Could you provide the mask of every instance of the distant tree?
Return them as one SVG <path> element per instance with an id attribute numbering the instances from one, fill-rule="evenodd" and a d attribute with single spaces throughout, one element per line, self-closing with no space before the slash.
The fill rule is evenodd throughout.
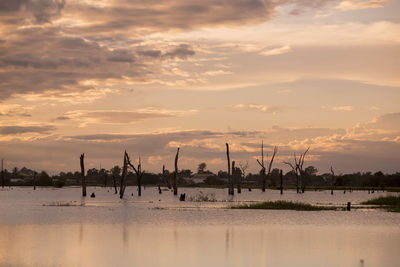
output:
<path id="1" fill-rule="evenodd" d="M 183 169 L 178 173 L 182 176 L 180 177 L 184 177 L 187 178 L 192 176 L 192 171 L 189 169 Z"/>
<path id="2" fill-rule="evenodd" d="M 205 170 L 207 166 L 205 162 L 203 162 L 198 165 L 197 173 L 199 174 L 204 173 Z"/>
<path id="3" fill-rule="evenodd" d="M 271 186 L 276 187 L 276 186 L 279 182 L 280 178 L 280 170 L 278 168 L 274 168 L 271 172 L 269 176 L 271 184 Z"/>
<path id="4" fill-rule="evenodd" d="M 117 165 L 113 167 L 110 169 L 111 174 L 117 177 L 119 176 L 121 172 L 121 168 Z"/>
<path id="5" fill-rule="evenodd" d="M 318 172 L 318 170 L 313 166 L 308 166 L 304 171 L 306 176 L 315 176 Z"/>
<path id="6" fill-rule="evenodd" d="M 42 171 L 39 175 L 39 185 L 44 186 L 49 186 L 53 185 L 53 182 L 51 177 L 44 171 Z"/>
<path id="7" fill-rule="evenodd" d="M 14 167 L 11 175 L 12 178 L 17 178 L 19 175 L 19 171 L 17 167 Z"/>
<path id="8" fill-rule="evenodd" d="M 210 185 L 224 185 L 225 183 L 222 179 L 216 176 L 208 176 L 204 181 L 205 184 Z"/>
<path id="9" fill-rule="evenodd" d="M 221 179 L 227 179 L 228 175 L 229 174 L 225 171 L 220 170 L 220 172 L 219 170 L 217 176 Z"/>

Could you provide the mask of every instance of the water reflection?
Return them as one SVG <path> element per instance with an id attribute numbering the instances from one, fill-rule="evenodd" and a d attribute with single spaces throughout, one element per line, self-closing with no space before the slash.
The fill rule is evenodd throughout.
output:
<path id="1" fill-rule="evenodd" d="M 0 266 L 14 265 L 19 266 L 165 266 L 298 266 L 397 266 L 400 259 L 397 251 L 400 245 L 400 231 L 392 229 L 387 233 L 376 227 L 336 227 L 294 226 L 290 227 L 271 225 L 261 225 L 248 227 L 240 226 L 192 226 L 164 225 L 160 226 L 150 225 L 124 225 L 68 224 L 66 225 L 0 225 Z M 122 227 L 123 239 L 117 234 Z M 129 233 L 135 233 L 134 238 L 129 239 Z M 80 236 L 73 235 L 77 229 Z"/>
<path id="2" fill-rule="evenodd" d="M 33 195 L 28 189 L 18 189 L 0 195 L 0 266 L 145 266 L 223 266 L 235 267 L 240 266 L 352 266 L 398 266 L 400 255 L 397 251 L 400 246 L 400 214 L 372 211 L 337 212 L 333 211 L 311 212 L 220 209 L 230 202 L 183 203 L 167 192 L 159 196 L 157 190 L 147 189 L 141 199 L 134 195 L 120 201 L 113 193 L 101 188 L 92 189 L 96 192 L 96 198 L 81 199 L 79 187 L 56 190 L 37 189 Z M 358 192 L 330 195 L 330 192 L 307 192 L 304 196 L 286 191 L 283 198 L 314 203 L 341 203 L 345 200 L 358 202 L 369 197 L 367 192 Z M 276 191 L 263 193 L 255 191 L 234 196 L 234 201 L 282 198 Z M 201 189 L 204 193 L 215 192 L 218 200 L 229 199 L 225 190 Z M 50 201 L 64 203 L 84 203 L 87 205 L 57 206 L 42 206 Z M 190 195 L 197 193 L 200 189 L 185 189 L 180 190 Z"/>

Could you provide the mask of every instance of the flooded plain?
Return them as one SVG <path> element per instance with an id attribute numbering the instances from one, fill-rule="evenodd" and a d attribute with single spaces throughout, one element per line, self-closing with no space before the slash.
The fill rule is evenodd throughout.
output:
<path id="1" fill-rule="evenodd" d="M 318 204 L 344 205 L 348 202 L 356 204 L 369 199 L 395 193 L 377 192 L 372 194 L 362 191 L 345 192 L 336 190 L 333 196 L 329 191 L 308 192 L 298 195 L 294 190 L 285 191 L 282 197 L 278 190 L 268 190 L 264 193 L 255 188 L 252 192 L 243 189 L 242 194 L 229 197 L 226 189 L 198 188 L 179 188 L 179 193 L 186 193 L 188 200 L 199 200 L 199 196 L 207 196 L 210 201 L 204 202 L 188 201 L 182 202 L 169 191 L 164 191 L 160 195 L 155 187 L 148 187 L 137 197 L 136 187 L 127 187 L 124 199 L 120 200 L 112 188 L 88 187 L 88 195 L 95 191 L 96 198 L 81 198 L 81 188 L 39 188 L 35 191 L 31 188 L 14 187 L 0 190 L 0 266 L 231 266 L 397 266 L 400 261 L 400 214 L 373 209 L 360 209 L 349 211 L 235 210 L 228 208 L 234 204 L 271 200 L 287 200 Z"/>

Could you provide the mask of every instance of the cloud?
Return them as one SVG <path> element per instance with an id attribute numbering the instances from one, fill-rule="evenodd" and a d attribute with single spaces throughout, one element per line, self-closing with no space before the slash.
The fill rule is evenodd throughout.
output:
<path id="1" fill-rule="evenodd" d="M 335 106 L 331 108 L 333 109 L 331 110 L 340 111 L 353 111 L 355 108 L 352 106 Z"/>
<path id="2" fill-rule="evenodd" d="M 0 118 L 1 116 L 14 117 L 18 116 L 23 117 L 31 117 L 30 111 L 34 108 L 32 107 L 24 107 L 20 105 L 16 104 L 2 104 L 0 107 Z"/>
<path id="3" fill-rule="evenodd" d="M 292 51 L 292 49 L 291 47 L 286 45 L 287 46 L 284 46 L 272 49 L 264 50 L 259 53 L 260 55 L 267 56 L 279 55 L 288 53 Z"/>
<path id="4" fill-rule="evenodd" d="M 158 109 L 149 107 L 151 108 L 146 108 L 134 110 L 76 110 L 67 112 L 63 115 L 57 118 L 57 120 L 73 120 L 81 122 L 81 126 L 85 126 L 88 124 L 127 124 L 134 123 L 150 119 L 161 118 L 166 118 L 173 117 L 182 116 L 190 114 L 197 112 L 196 110 L 174 110 Z"/>
<path id="5" fill-rule="evenodd" d="M 347 0 L 345 1 L 341 1 L 339 5 L 335 8 L 345 11 L 362 9 L 375 8 L 381 8 L 390 3 L 390 1 L 386 0 L 350 0 L 352 1 Z"/>
<path id="6" fill-rule="evenodd" d="M 117 48 L 105 45 L 101 40 L 91 40 L 87 38 L 78 36 L 72 37 L 64 34 L 61 28 L 52 26 L 43 28 L 39 27 L 14 29 L 7 32 L 7 41 L 0 44 L 0 69 L 0 98 L 4 99 L 14 95 L 26 95 L 31 98 L 38 98 L 71 102 L 89 102 L 117 90 L 110 88 L 117 85 L 123 88 L 128 84 L 152 83 L 163 78 L 163 69 L 173 68 L 167 63 L 176 60 L 184 60 L 195 55 L 195 51 L 190 44 L 169 42 L 159 45 L 160 56 L 150 57 L 154 44 L 126 39 L 122 42 L 126 48 Z M 137 46 L 131 46 L 134 42 Z"/>
<path id="7" fill-rule="evenodd" d="M 273 113 L 282 112 L 288 109 L 287 107 L 273 106 L 268 106 L 256 104 L 238 104 L 232 107 L 232 108 L 237 111 L 249 111 L 267 113 Z"/>
<path id="8" fill-rule="evenodd" d="M 56 127 L 48 125 L 44 125 L 46 126 L 0 126 L 0 135 L 16 135 L 28 133 L 48 133 L 52 132 L 57 129 L 56 128 Z"/>
<path id="9" fill-rule="evenodd" d="M 59 17 L 61 14 L 61 12 L 65 5 L 65 0 L 2 0 L 0 4 L 0 20 L 7 23 L 15 23 L 16 21 L 28 23 L 38 23 L 36 24 L 50 23 L 52 19 Z"/>
<path id="10" fill-rule="evenodd" d="M 210 76 L 225 75 L 232 74 L 232 72 L 231 71 L 221 70 L 216 70 L 212 71 L 208 71 L 203 74 Z"/>

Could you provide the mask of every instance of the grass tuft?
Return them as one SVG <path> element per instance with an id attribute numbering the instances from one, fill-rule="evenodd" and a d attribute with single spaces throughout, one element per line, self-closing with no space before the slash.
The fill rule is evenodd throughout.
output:
<path id="1" fill-rule="evenodd" d="M 270 201 L 266 202 L 250 204 L 237 205 L 230 207 L 233 209 L 263 209 L 282 210 L 286 210 L 307 211 L 331 210 L 333 210 L 337 209 L 334 207 L 330 207 L 314 206 L 310 204 L 306 203 L 295 202 L 287 201 Z"/>
<path id="2" fill-rule="evenodd" d="M 382 197 L 375 198 L 361 203 L 361 204 L 368 205 L 377 205 L 381 206 L 387 210 L 388 211 L 396 212 L 400 212 L 400 196 L 380 196 Z"/>
<path id="3" fill-rule="evenodd" d="M 190 196 L 188 199 L 188 201 L 195 202 L 216 202 L 215 194 L 214 193 L 208 194 L 204 194 L 201 190 L 198 194 L 194 196 Z"/>

